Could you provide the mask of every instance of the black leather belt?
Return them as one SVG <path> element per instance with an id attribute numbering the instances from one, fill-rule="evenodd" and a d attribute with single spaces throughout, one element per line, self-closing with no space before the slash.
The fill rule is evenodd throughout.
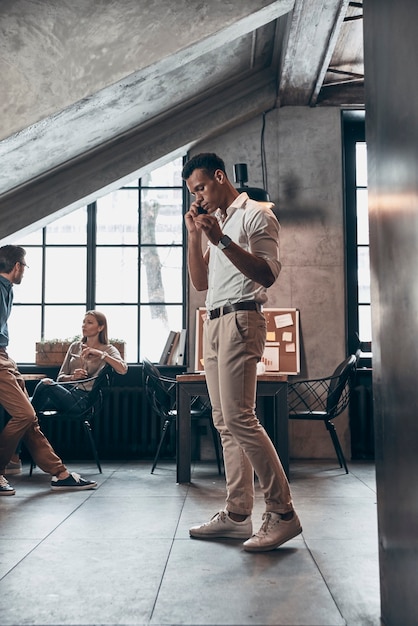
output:
<path id="1" fill-rule="evenodd" d="M 261 313 L 262 309 L 262 305 L 253 301 L 246 301 L 230 305 L 226 305 L 209 311 L 207 313 L 208 318 L 211 320 L 218 318 L 223 315 L 236 311 L 245 310 L 255 310 Z"/>

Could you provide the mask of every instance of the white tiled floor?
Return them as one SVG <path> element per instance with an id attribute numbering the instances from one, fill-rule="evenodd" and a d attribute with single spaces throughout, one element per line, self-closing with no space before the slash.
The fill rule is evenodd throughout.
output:
<path id="1" fill-rule="evenodd" d="M 49 477 L 37 470 L 31 479 L 26 472 L 9 480 L 17 490 L 16 496 L 0 498 L 0 626 L 43 625 L 99 626 L 106 625 L 274 626 L 376 626 L 380 624 L 379 591 L 374 464 L 366 462 L 351 463 L 349 476 L 329 461 L 291 462 L 291 486 L 295 505 L 303 526 L 303 534 L 275 551 L 261 554 L 246 554 L 239 542 L 230 540 L 204 541 L 189 539 L 188 526 L 208 519 L 224 505 L 224 479 L 218 476 L 215 464 L 195 464 L 190 485 L 176 485 L 174 464 L 159 464 L 154 475 L 150 475 L 150 463 L 104 463 L 102 475 L 90 464 L 70 464 L 70 468 L 98 481 L 99 489 L 77 493 L 57 494 L 49 490 Z M 258 493 L 253 519 L 256 529 L 260 525 L 263 508 L 262 496 Z"/>

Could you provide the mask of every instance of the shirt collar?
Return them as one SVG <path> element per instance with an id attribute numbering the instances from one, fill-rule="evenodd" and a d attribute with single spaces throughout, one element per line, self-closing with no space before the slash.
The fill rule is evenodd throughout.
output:
<path id="1" fill-rule="evenodd" d="M 248 194 L 246 192 L 242 192 L 237 196 L 231 204 L 226 210 L 226 219 L 234 213 L 236 209 L 243 208 L 249 198 Z M 216 216 L 220 222 L 221 220 L 222 214 L 219 208 L 216 213 Z"/>

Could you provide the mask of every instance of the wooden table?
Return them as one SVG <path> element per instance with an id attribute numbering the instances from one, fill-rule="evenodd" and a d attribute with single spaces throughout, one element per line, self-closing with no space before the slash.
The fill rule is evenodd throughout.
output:
<path id="1" fill-rule="evenodd" d="M 177 444 L 176 463 L 178 483 L 189 483 L 191 479 L 191 419 L 190 415 L 191 397 L 196 396 L 208 396 L 208 392 L 204 373 L 200 374 L 193 373 L 177 375 L 177 415 L 176 426 Z M 265 426 L 277 450 L 287 476 L 289 475 L 288 434 L 287 376 L 274 373 L 270 374 L 266 373 L 257 377 L 257 407 L 259 397 L 268 397 L 272 400 L 273 408 L 271 415 L 272 419 L 268 421 L 266 413 L 264 419 Z"/>

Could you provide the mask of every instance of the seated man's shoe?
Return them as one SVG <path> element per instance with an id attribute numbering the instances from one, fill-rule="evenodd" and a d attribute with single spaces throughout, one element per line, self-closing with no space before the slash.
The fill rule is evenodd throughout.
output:
<path id="1" fill-rule="evenodd" d="M 95 489 L 97 486 L 97 482 L 83 479 L 80 475 L 73 471 L 67 478 L 59 480 L 57 477 L 53 476 L 51 483 L 51 489 L 57 491 L 78 491 L 91 489 Z"/>
<path id="2" fill-rule="evenodd" d="M 251 536 L 252 532 L 252 525 L 251 516 L 248 516 L 243 522 L 237 522 L 231 519 L 227 511 L 220 511 L 212 517 L 210 521 L 201 525 L 190 528 L 189 533 L 191 537 L 204 539 L 219 538 L 245 539 Z"/>
<path id="3" fill-rule="evenodd" d="M 255 534 L 243 544 L 244 550 L 252 552 L 260 552 L 272 550 L 278 547 L 298 535 L 303 531 L 297 514 L 293 511 L 293 517 L 289 520 L 283 520 L 280 515 L 273 512 L 266 512 L 263 516 L 263 523 L 259 531 Z"/>
<path id="4" fill-rule="evenodd" d="M 6 466 L 4 475 L 17 475 L 22 473 L 22 465 L 21 461 L 18 462 L 10 461 Z"/>
<path id="5" fill-rule="evenodd" d="M 15 490 L 8 482 L 3 475 L 0 475 L 0 496 L 4 496 L 15 495 Z"/>

